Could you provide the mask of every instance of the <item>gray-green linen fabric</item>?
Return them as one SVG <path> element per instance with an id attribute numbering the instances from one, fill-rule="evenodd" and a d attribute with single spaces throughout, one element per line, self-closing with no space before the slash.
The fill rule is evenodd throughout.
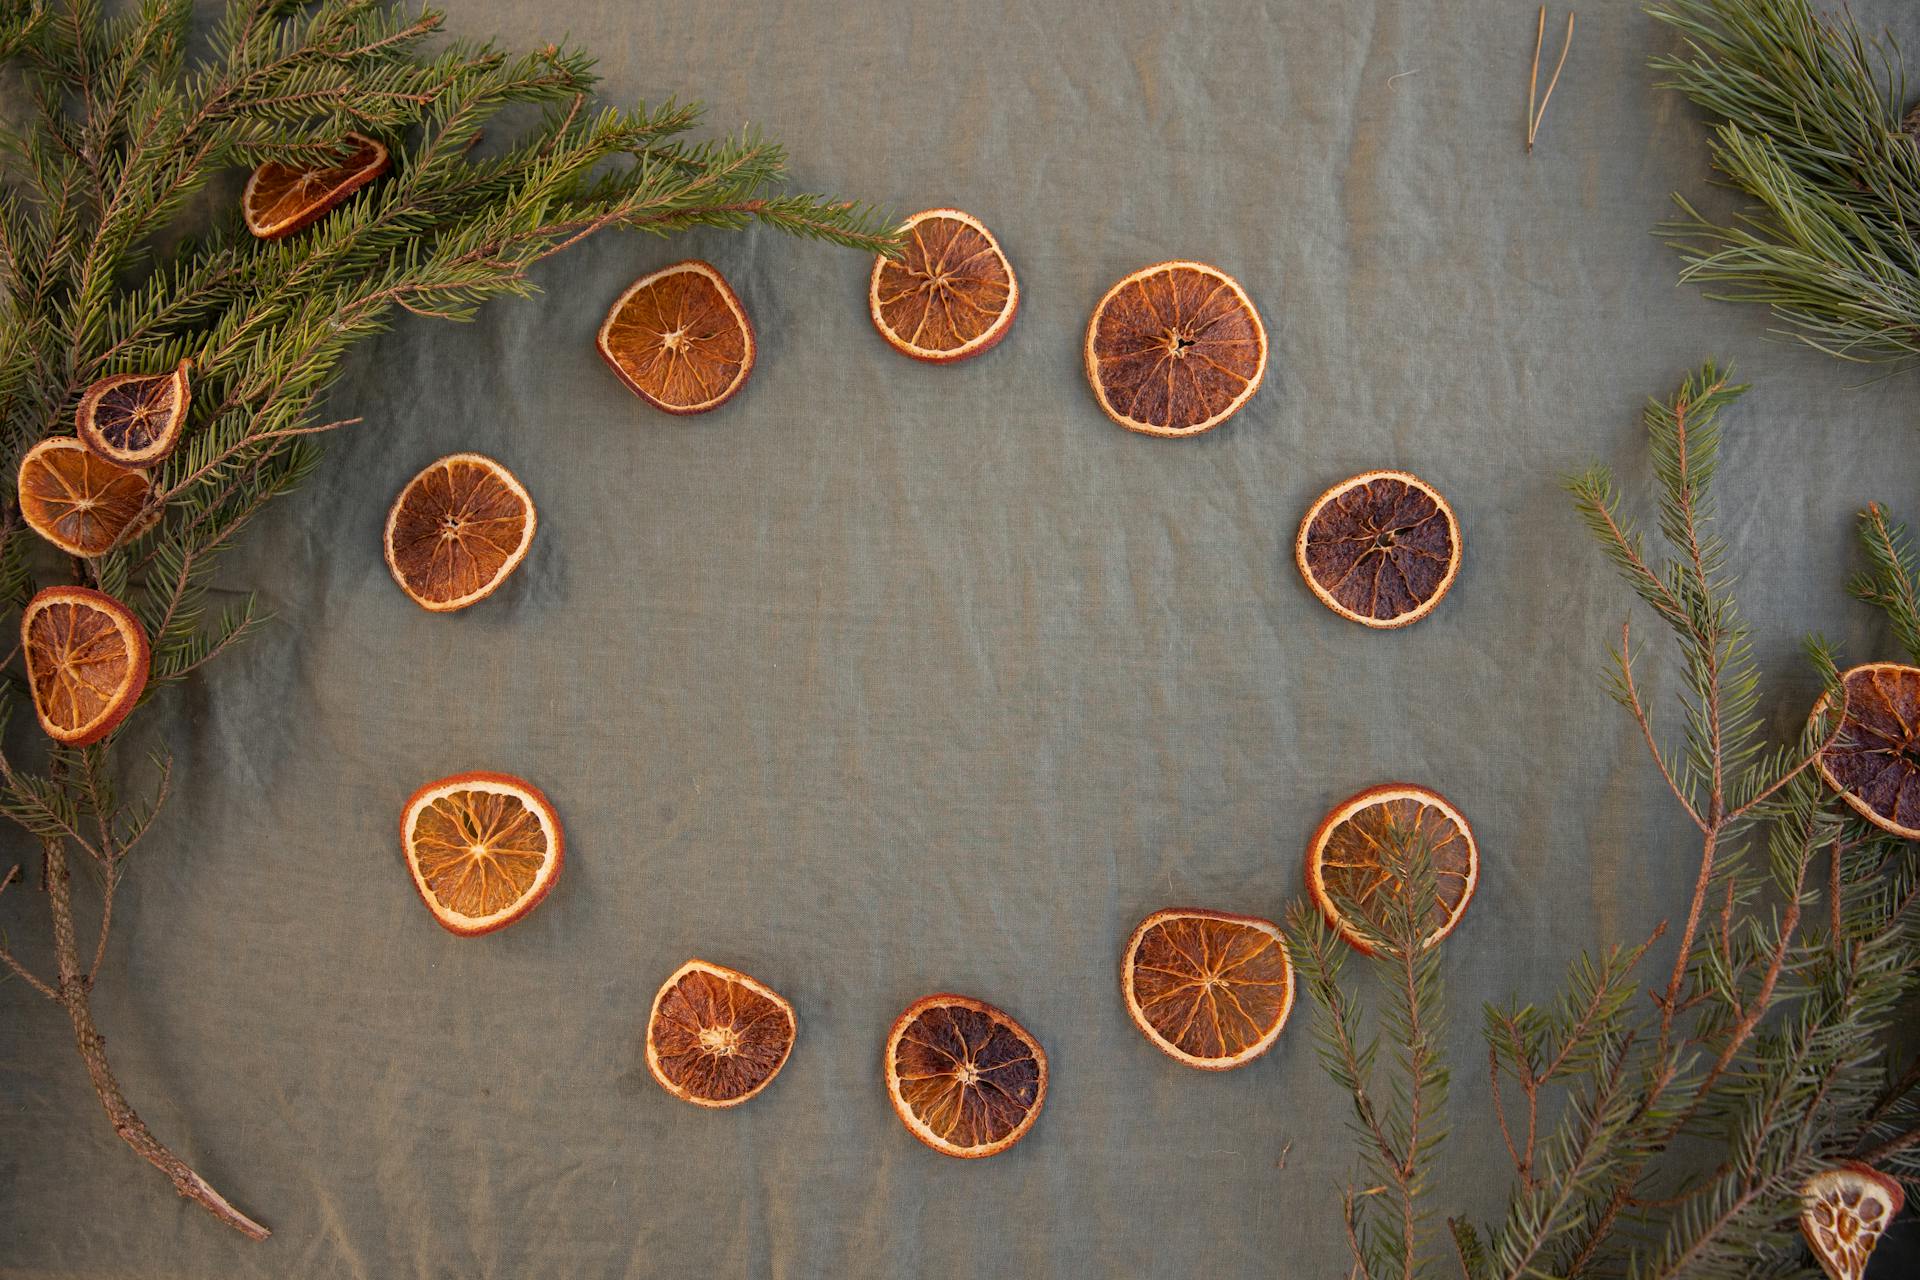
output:
<path id="1" fill-rule="evenodd" d="M 97 1012 L 128 1092 L 158 1132 L 276 1235 L 254 1246 L 220 1229 L 116 1141 L 88 1090 L 63 1018 L 19 982 L 0 983 L 0 1273 L 26 1277 L 1343 1277 L 1336 1209 L 1351 1164 L 1346 1104 L 1317 1067 L 1304 1007 L 1267 1058 L 1218 1078 L 1172 1064 L 1131 1027 L 1116 992 L 1119 946 L 1147 911 L 1190 904 L 1279 917 L 1299 891 L 1305 837 L 1333 801 L 1387 778 L 1435 785 L 1470 815 L 1484 854 L 1479 896 L 1448 948 L 1456 1086 L 1446 1204 L 1474 1216 L 1497 1211 L 1506 1184 L 1476 1034 L 1482 999 L 1547 994 L 1579 949 L 1645 935 L 1691 881 L 1693 848 L 1629 721 L 1603 694 L 1605 650 L 1634 609 L 1572 515 L 1558 477 L 1596 459 L 1646 491 L 1640 405 L 1713 356 L 1757 384 L 1731 417 L 1719 488 L 1775 727 L 1790 733 L 1816 690 L 1797 645 L 1818 627 L 1858 660 L 1892 654 L 1889 637 L 1845 592 L 1855 511 L 1870 498 L 1920 518 L 1913 387 L 1769 338 L 1767 316 L 1675 285 L 1676 259 L 1651 232 L 1673 191 L 1706 187 L 1704 127 L 1645 65 L 1671 38 L 1628 2 L 1587 3 L 1535 153 L 1522 152 L 1532 0 L 860 4 L 485 0 L 451 5 L 450 30 L 523 47 L 565 37 L 597 54 L 612 100 L 704 97 L 713 129 L 762 124 L 790 146 L 797 182 L 911 209 L 957 204 L 991 225 L 1019 270 L 1024 302 L 1007 342 L 977 362 L 929 368 L 890 352 L 866 318 L 866 258 L 769 233 L 601 237 L 541 271 L 539 300 L 493 304 L 470 327 L 409 320 L 359 353 L 331 408 L 367 421 L 336 440 L 316 481 L 263 518 L 221 581 L 261 593 L 278 621 L 165 703 L 178 787 L 120 908 Z M 1087 393 L 1079 351 L 1090 306 L 1124 272 L 1175 256 L 1217 263 L 1247 286 L 1272 335 L 1266 384 L 1235 420 L 1201 439 L 1157 441 L 1111 426 Z M 1053 1088 L 1034 1132 L 988 1162 L 944 1160 L 908 1137 L 881 1093 L 879 1046 L 897 1011 L 929 990 L 969 992 L 1012 1011 L 1050 1050 Z M 531 917 L 479 941 L 442 932 L 419 904 L 397 853 L 396 814 L 418 783 L 474 767 L 523 773 L 553 797 L 569 833 L 565 875 Z M 1316 604 L 1291 563 L 1303 506 L 1333 480 L 1380 465 L 1412 468 L 1449 495 L 1465 526 L 1465 567 L 1440 609 L 1406 632 L 1369 633 Z M 541 510 L 532 556 L 498 595 L 468 613 L 429 616 L 395 589 L 379 551 L 388 502 L 422 464 L 457 449 L 496 455 L 525 481 Z M 750 385 L 716 414 L 670 419 L 625 392 L 591 349 L 604 308 L 637 274 L 689 255 L 715 262 L 745 299 L 762 343 Z M 745 968 L 793 1000 L 802 1031 L 785 1073 L 746 1108 L 712 1115 L 668 1098 L 646 1074 L 639 1035 L 656 984 L 691 954 Z M 0 901 L 6 935 L 33 962 L 47 956 L 44 907 L 30 887 Z M 1855 6 L 1920 45 L 1920 15 L 1899 0 Z M 34 862 L 16 831 L 0 860 Z"/>

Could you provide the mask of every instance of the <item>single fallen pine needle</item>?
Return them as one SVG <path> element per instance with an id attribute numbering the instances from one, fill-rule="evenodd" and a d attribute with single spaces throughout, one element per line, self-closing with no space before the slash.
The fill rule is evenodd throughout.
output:
<path id="1" fill-rule="evenodd" d="M 1539 129 L 1570 49 L 1574 29 L 1575 13 L 1569 10 L 1566 33 L 1562 48 L 1544 94 L 1540 96 L 1536 107 L 1536 95 L 1546 18 L 1546 5 L 1539 7 L 1536 35 L 1536 42 L 1529 82 L 1528 123 L 1526 138 L 1526 150 L 1530 154 L 1534 147 Z"/>

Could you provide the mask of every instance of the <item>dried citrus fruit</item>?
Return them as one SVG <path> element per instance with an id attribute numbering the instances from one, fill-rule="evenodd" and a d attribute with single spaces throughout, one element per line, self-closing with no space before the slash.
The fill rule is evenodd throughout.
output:
<path id="1" fill-rule="evenodd" d="M 464 453 L 446 456 L 425 468 L 404 487 L 390 510 L 385 531 L 385 558 L 395 579 L 410 598 L 429 611 L 447 612 L 465 608 L 491 595 L 525 558 L 536 530 L 537 514 L 529 493 L 503 465 L 481 454 Z"/>
<path id="2" fill-rule="evenodd" d="M 152 484 L 143 472 L 120 467 L 91 452 L 76 437 L 51 437 L 35 445 L 22 460 L 16 487 L 25 523 L 43 538 L 72 555 L 92 558 L 111 549 L 155 513 L 148 510 Z"/>
<path id="3" fill-rule="evenodd" d="M 489 933 L 517 921 L 541 901 L 559 875 L 563 860 L 563 833 L 559 818 L 545 795 L 527 781 L 510 775 L 480 771 L 458 774 L 424 785 L 411 796 L 403 812 L 400 825 L 402 846 L 416 888 L 437 921 L 449 931 L 466 937 Z"/>
<path id="4" fill-rule="evenodd" d="M 1459 570 L 1462 546 L 1461 532 L 1451 507 L 1436 490 L 1409 472 L 1383 470 L 1363 473 L 1340 482 L 1316 498 L 1303 519 L 1296 540 L 1296 563 L 1313 593 L 1335 613 L 1371 628 L 1389 629 L 1406 626 L 1428 615 L 1450 588 Z"/>
<path id="5" fill-rule="evenodd" d="M 1825 1274 L 1833 1280 L 1864 1280 L 1870 1256 L 1884 1232 L 1904 1206 L 1904 1192 L 1898 1181 L 1861 1163 L 1848 1161 L 1813 1176 L 1802 1186 L 1801 1230 Z"/>
<path id="6" fill-rule="evenodd" d="M 1256 309 L 1238 282 L 1216 268 L 1196 262 L 1172 261 L 1145 268 L 1118 281 L 1095 307 L 1085 341 L 1086 372 L 1102 411 L 1124 428 L 1163 437 L 1193 436 L 1217 426 L 1238 410 L 1259 388 L 1267 362 L 1268 339 Z"/>
<path id="7" fill-rule="evenodd" d="M 755 362 L 756 346 L 753 330 L 741 302 L 716 268 L 703 261 L 689 259 L 642 277 L 624 292 L 610 310 L 598 334 L 597 347 L 604 360 L 628 388 L 656 407 L 675 414 L 701 413 L 721 406 L 742 388 Z"/>
<path id="8" fill-rule="evenodd" d="M 279 239 L 308 227 L 390 168 L 390 152 L 381 142 L 351 131 L 340 140 L 347 153 L 332 164 L 295 166 L 276 161 L 263 162 L 251 175 L 242 195 L 242 213 L 249 230 L 260 239 Z"/>
<path id="9" fill-rule="evenodd" d="M 1186 1065 L 1208 1070 L 1227 1070 L 1244 1065 L 1265 1053 L 1279 1036 L 1293 1005 L 1294 986 L 1290 956 L 1278 925 L 1260 918 L 1194 909 L 1165 909 L 1148 916 L 1132 933 L 1122 957 L 1121 976 L 1123 999 L 1136 1026 L 1161 1051 Z"/>
<path id="10" fill-rule="evenodd" d="M 898 351 L 919 360 L 944 364 L 977 356 L 997 345 L 1008 331 L 1018 309 L 1020 292 L 1011 264 L 988 229 L 973 216 L 956 209 L 930 209 L 911 216 L 901 227 L 906 239 L 900 258 L 877 257 L 870 281 L 870 316 L 884 339 Z"/>
<path id="11" fill-rule="evenodd" d="M 1885 662 L 1866 664 L 1849 669 L 1839 677 L 1845 694 L 1845 719 L 1816 760 L 1822 775 L 1850 806 L 1875 825 L 1908 839 L 1920 839 L 1920 668 Z M 1813 709 L 1815 720 L 1823 719 L 1829 704 L 1824 694 Z"/>
<path id="12" fill-rule="evenodd" d="M 1387 861 L 1399 842 L 1422 840 L 1426 847 L 1434 880 L 1435 900 L 1429 909 L 1434 930 L 1425 938 L 1426 947 L 1438 943 L 1456 927 L 1474 894 L 1478 873 L 1477 846 L 1464 816 L 1437 792 L 1408 784 L 1392 783 L 1365 789 L 1334 808 L 1322 821 L 1310 841 L 1306 865 L 1307 887 L 1312 898 L 1333 929 L 1356 949 L 1373 954 L 1368 935 L 1342 914 L 1341 902 L 1356 905 L 1375 934 L 1386 932 L 1392 905 L 1405 886 Z"/>
<path id="13" fill-rule="evenodd" d="M 1046 1097 L 1048 1061 L 1038 1042 L 1005 1012 L 983 1002 L 960 995 L 934 994 L 913 1002 L 894 1023 L 885 1047 L 883 1074 L 895 1112 L 912 1135 L 936 1151 L 963 1159 L 993 1156 L 1016 1144 L 1031 1128 Z"/>
<path id="14" fill-rule="evenodd" d="M 75 415 L 79 438 L 92 452 L 123 467 L 150 467 L 173 452 L 182 436 L 191 394 L 188 373 L 190 362 L 183 359 L 172 372 L 160 374 L 123 374 L 95 381 L 85 392 Z"/>
<path id="15" fill-rule="evenodd" d="M 650 1072 L 673 1096 L 702 1107 L 725 1108 L 742 1104 L 766 1087 L 785 1065 L 797 1035 L 797 1021 L 791 1003 L 745 973 L 692 958 L 667 979 L 655 997 L 647 1029 L 646 1058 Z"/>
<path id="16" fill-rule="evenodd" d="M 105 593 L 77 585 L 44 588 L 31 598 L 22 614 L 21 633 L 26 670 L 38 721 L 48 735 L 67 746 L 87 746 L 102 739 L 120 723 L 137 702 L 148 680 L 151 650 L 144 628 L 129 608 Z"/>

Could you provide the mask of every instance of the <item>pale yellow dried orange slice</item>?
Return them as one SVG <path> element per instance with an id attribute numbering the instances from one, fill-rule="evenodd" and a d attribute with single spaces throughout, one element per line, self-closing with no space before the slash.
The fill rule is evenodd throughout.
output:
<path id="1" fill-rule="evenodd" d="M 32 597 L 22 614 L 21 633 L 26 672 L 38 721 L 48 735 L 62 744 L 78 747 L 94 744 L 111 733 L 134 707 L 146 685 L 150 666 L 150 646 L 144 629 L 130 608 L 105 593 L 78 585 L 45 588 Z"/>
<path id="2" fill-rule="evenodd" d="M 915 1138 L 943 1155 L 971 1159 L 992 1156 L 1009 1149 L 1030 1131 L 1045 1100 L 1048 1082 L 1048 1059 L 1037 1041 L 1009 1015 L 984 1002 L 960 995 L 934 994 L 913 1002 L 894 1023 L 884 1050 L 884 1079 L 896 1115 Z"/>
<path id="3" fill-rule="evenodd" d="M 91 452 L 75 437 L 58 436 L 41 441 L 25 454 L 18 473 L 17 492 L 23 519 L 39 536 L 71 555 L 93 558 L 110 550 L 149 525 L 158 512 L 149 508 L 153 486 L 144 472 L 121 467 Z"/>
<path id="4" fill-rule="evenodd" d="M 553 806 L 538 788 L 514 775 L 477 771 L 449 776 L 419 788 L 408 801 L 400 820 L 401 845 L 416 889 L 438 923 L 455 935 L 474 936 L 496 931 L 522 918 L 547 895 L 561 871 L 564 855 L 563 829 Z"/>
<path id="5" fill-rule="evenodd" d="M 385 529 L 385 555 L 390 572 L 407 596 L 429 611 L 448 612 L 466 608 L 490 596 L 525 559 L 537 528 L 537 513 L 528 491 L 502 464 L 481 454 L 465 453 L 446 456 L 421 471 L 403 489 L 391 507 Z"/>
<path id="6" fill-rule="evenodd" d="M 75 414 L 79 438 L 92 452 L 124 468 L 149 467 L 171 454 L 181 440 L 191 399 L 190 362 L 183 359 L 173 371 L 160 374 L 124 374 L 97 380 L 86 390 Z"/>
<path id="7" fill-rule="evenodd" d="M 597 350 L 626 387 L 655 407 L 674 414 L 698 414 L 720 407 L 741 390 L 752 370 L 757 352 L 754 332 L 743 305 L 718 270 L 704 261 L 688 260 L 646 275 L 629 287 L 612 306 L 597 336 Z"/>
<path id="8" fill-rule="evenodd" d="M 786 1063 L 797 1036 L 797 1021 L 792 1005 L 773 990 L 742 972 L 695 958 L 688 961 L 671 975 L 656 994 L 647 1028 L 646 1061 L 651 1074 L 673 1096 L 702 1107 L 719 1109 L 740 1105 L 766 1088 Z"/>
<path id="9" fill-rule="evenodd" d="M 1391 783 L 1365 789 L 1335 807 L 1323 820 L 1311 838 L 1305 867 L 1309 894 L 1333 929 L 1358 950 L 1373 954 L 1372 936 L 1385 934 L 1406 886 L 1394 867 L 1411 840 L 1424 843 L 1432 873 L 1435 900 L 1425 908 L 1432 927 L 1423 945 L 1434 946 L 1458 926 L 1477 887 L 1479 864 L 1476 842 L 1465 817 L 1438 792 L 1411 784 Z M 1351 905 L 1364 915 L 1364 927 L 1348 918 L 1342 903 Z"/>
<path id="10" fill-rule="evenodd" d="M 293 165 L 271 160 L 256 167 L 242 194 L 242 213 L 249 230 L 260 239 L 279 239 L 306 228 L 390 169 L 391 157 L 384 143 L 351 131 L 341 139 L 345 154 L 328 164 Z"/>
<path id="11" fill-rule="evenodd" d="M 1860 1162 L 1845 1161 L 1810 1178 L 1802 1189 L 1801 1231 L 1829 1280 L 1865 1280 L 1870 1258 L 1878 1242 L 1904 1206 L 1904 1191 L 1897 1180 Z"/>
<path id="12" fill-rule="evenodd" d="M 1121 962 L 1122 998 L 1135 1025 L 1157 1049 L 1189 1067 L 1218 1071 L 1240 1067 L 1263 1055 L 1276 1042 L 1292 1009 L 1295 987 L 1290 956 L 1281 929 L 1270 920 L 1215 911 L 1179 908 L 1157 911 L 1141 922 L 1129 939 Z"/>
<path id="13" fill-rule="evenodd" d="M 1330 609 L 1345 618 L 1376 629 L 1402 628 L 1427 616 L 1447 593 L 1458 575 L 1463 550 L 1459 523 L 1446 499 L 1419 477 L 1403 471 L 1379 470 L 1358 474 L 1328 489 L 1309 507 L 1296 536 L 1296 563 L 1312 592 Z"/>
<path id="14" fill-rule="evenodd" d="M 1266 332 L 1253 302 L 1237 281 L 1215 267 L 1196 262 L 1171 261 L 1144 268 L 1119 280 L 1096 305 L 1086 335 L 1084 353 L 1087 376 L 1099 406 L 1113 421 L 1128 429 L 1165 438 L 1198 435 L 1226 421 L 1254 395 L 1263 379 L 1269 349 Z"/>
<path id="15" fill-rule="evenodd" d="M 877 257 L 870 279 L 870 317 L 883 338 L 897 350 L 913 358 L 934 363 L 949 363 L 975 357 L 995 347 L 1009 330 L 1019 306 L 1020 290 L 1011 264 L 986 225 L 960 209 L 926 209 L 908 218 L 901 228 L 905 241 L 899 258 Z"/>

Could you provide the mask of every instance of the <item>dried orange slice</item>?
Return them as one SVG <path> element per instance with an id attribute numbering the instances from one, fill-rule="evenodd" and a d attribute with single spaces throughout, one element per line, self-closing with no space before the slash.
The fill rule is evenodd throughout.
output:
<path id="1" fill-rule="evenodd" d="M 1161 1051 L 1187 1066 L 1216 1071 L 1240 1067 L 1264 1054 L 1277 1039 L 1293 1006 L 1294 986 L 1290 956 L 1279 926 L 1261 918 L 1195 909 L 1165 909 L 1148 916 L 1132 933 L 1122 957 L 1121 976 L 1122 996 L 1135 1026 Z"/>
<path id="2" fill-rule="evenodd" d="M 1874 1247 L 1904 1205 L 1904 1192 L 1898 1181 L 1862 1163 L 1847 1161 L 1811 1177 L 1802 1188 L 1801 1229 L 1824 1273 L 1833 1280 L 1864 1280 Z"/>
<path id="3" fill-rule="evenodd" d="M 183 359 L 172 372 L 161 374 L 123 374 L 95 381 L 86 391 L 75 414 L 79 438 L 92 452 L 123 467 L 135 468 L 153 465 L 173 452 L 181 439 L 192 394 L 188 374 L 190 362 Z"/>
<path id="4" fill-rule="evenodd" d="M 960 1158 L 981 1158 L 998 1154 L 1017 1143 L 1032 1128 L 1047 1095 L 1048 1059 L 1036 1040 L 1010 1016 L 991 1005 L 962 995 L 934 994 L 913 1002 L 894 1023 L 885 1046 L 884 1076 L 894 1111 L 912 1135 L 938 1152 Z"/>
<path id="5" fill-rule="evenodd" d="M 642 277 L 624 292 L 610 310 L 598 334 L 597 349 L 625 386 L 654 406 L 674 414 L 702 413 L 719 407 L 739 391 L 752 371 L 756 353 L 754 332 L 741 302 L 716 268 L 703 261 L 689 259 Z"/>
<path id="6" fill-rule="evenodd" d="M 1328 489 L 1309 507 L 1296 538 L 1296 562 L 1311 591 L 1329 608 L 1347 619 L 1378 629 L 1402 628 L 1427 616 L 1452 586 L 1461 564 L 1462 540 L 1457 519 L 1444 497 L 1418 477 L 1403 471 L 1380 470 L 1358 474 Z"/>
<path id="7" fill-rule="evenodd" d="M 1852 667 L 1840 676 L 1846 702 L 1845 717 L 1831 743 L 1816 757 L 1820 773 L 1843 800 L 1871 823 L 1907 839 L 1920 839 L 1920 667 L 1881 662 Z M 1824 719 L 1829 701 L 1823 694 L 1812 712 L 1816 722 Z"/>
<path id="8" fill-rule="evenodd" d="M 86 746 L 101 740 L 116 728 L 137 702 L 148 680 L 151 650 L 144 628 L 130 609 L 110 595 L 80 586 L 57 586 L 40 590 L 27 604 L 21 619 L 22 650 L 36 715 L 43 730 L 56 741 L 69 746 Z"/>
<path id="9" fill-rule="evenodd" d="M 1308 892 L 1328 922 L 1351 946 L 1370 955 L 1375 951 L 1369 935 L 1342 913 L 1342 901 L 1356 905 L 1375 935 L 1386 931 L 1391 906 L 1404 884 L 1383 861 L 1397 840 L 1422 839 L 1427 845 L 1436 897 L 1430 909 L 1434 929 L 1425 939 L 1426 947 L 1438 943 L 1458 925 L 1476 889 L 1478 873 L 1477 845 L 1464 815 L 1436 791 L 1408 784 L 1390 783 L 1363 790 L 1335 807 L 1320 824 L 1310 841 L 1306 865 Z"/>
<path id="10" fill-rule="evenodd" d="M 478 771 L 452 775 L 419 788 L 408 801 L 400 821 L 402 847 L 417 890 L 436 920 L 449 931 L 464 937 L 493 932 L 520 919 L 543 899 L 559 875 L 563 861 L 563 831 L 556 811 L 543 793 L 523 779 L 506 774 Z"/>
<path id="11" fill-rule="evenodd" d="M 1215 427 L 1238 411 L 1259 387 L 1267 364 L 1268 338 L 1254 304 L 1236 280 L 1210 265 L 1174 260 L 1145 268 L 1118 281 L 1096 305 L 1085 339 L 1085 368 L 1098 404 L 1119 426 L 1162 437 L 1193 436 Z"/>
<path id="12" fill-rule="evenodd" d="M 480 454 L 464 453 L 446 456 L 425 468 L 405 486 L 391 507 L 385 529 L 385 554 L 389 569 L 402 590 L 421 607 L 440 613 L 466 608 L 491 595 L 526 557 L 537 527 L 537 513 L 528 491 L 501 463 Z"/>
<path id="13" fill-rule="evenodd" d="M 797 1035 L 797 1020 L 790 1002 L 745 973 L 692 958 L 671 975 L 656 994 L 647 1029 L 646 1062 L 654 1077 L 671 1095 L 696 1105 L 715 1109 L 738 1106 L 762 1091 L 784 1067 Z"/>
<path id="14" fill-rule="evenodd" d="M 78 438 L 61 436 L 44 439 L 25 454 L 18 474 L 17 489 L 23 519 L 37 534 L 65 552 L 82 557 L 98 556 L 116 546 L 158 512 L 149 511 L 152 485 L 145 473 L 121 467 L 89 451 Z"/>
<path id="15" fill-rule="evenodd" d="M 242 194 L 242 211 L 248 229 L 260 239 L 279 239 L 306 228 L 388 170 L 392 161 L 384 143 L 351 131 L 341 139 L 348 152 L 334 164 L 297 166 L 268 160 L 255 169 Z"/>
<path id="16" fill-rule="evenodd" d="M 957 209 L 931 209 L 913 215 L 900 228 L 907 239 L 899 259 L 876 258 L 869 289 L 870 316 L 882 337 L 897 350 L 913 358 L 934 363 L 950 363 L 982 354 L 1005 338 L 1017 311 L 1021 293 L 1010 262 L 984 223 Z"/>

